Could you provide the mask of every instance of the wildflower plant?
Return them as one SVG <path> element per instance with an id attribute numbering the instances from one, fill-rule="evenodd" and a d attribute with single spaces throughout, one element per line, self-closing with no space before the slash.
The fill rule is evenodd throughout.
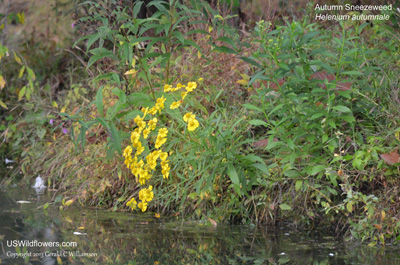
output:
<path id="1" fill-rule="evenodd" d="M 161 173 L 164 179 L 168 179 L 170 172 L 170 166 L 167 152 L 163 150 L 163 146 L 167 141 L 169 132 L 168 128 L 162 127 L 157 116 L 162 114 L 165 107 L 165 103 L 166 99 L 164 95 L 156 99 L 156 104 L 152 107 L 143 107 L 141 110 L 143 114 L 135 117 L 134 121 L 137 127 L 131 132 L 130 143 L 125 149 L 123 153 L 125 160 L 125 164 L 135 177 L 140 186 L 144 186 L 151 178 L 157 174 L 157 165 L 159 164 L 161 168 Z M 169 107 L 171 109 L 176 109 L 180 107 L 188 93 L 193 92 L 197 87 L 197 82 L 188 82 L 186 86 L 179 83 L 174 87 L 168 84 L 164 86 L 164 93 L 171 93 L 181 90 L 180 99 L 172 103 Z M 125 204 L 133 210 L 137 207 L 143 212 L 147 211 L 148 203 L 152 201 L 154 197 L 153 187 L 151 184 L 148 188 L 144 188 L 139 191 L 139 202 L 133 197 Z M 193 113 L 189 112 L 182 117 L 187 124 L 189 131 L 193 132 L 199 127 L 199 123 Z"/>

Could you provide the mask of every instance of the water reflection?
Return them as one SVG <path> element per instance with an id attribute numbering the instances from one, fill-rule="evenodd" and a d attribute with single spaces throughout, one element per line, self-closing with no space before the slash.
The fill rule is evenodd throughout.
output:
<path id="1" fill-rule="evenodd" d="M 199 222 L 184 222 L 177 220 L 162 220 L 155 218 L 153 214 L 116 213 L 86 209 L 71 208 L 60 213 L 55 206 L 44 210 L 42 206 L 52 199 L 52 194 L 48 191 L 38 197 L 33 189 L 26 192 L 14 188 L 0 194 L 0 218 L 1 258 L 2 264 L 48 264 L 400 264 L 400 251 L 394 247 L 372 248 L 360 245 L 346 245 L 335 238 L 314 233 L 300 233 L 295 231 L 281 230 L 272 231 L 264 228 L 248 226 L 228 226 L 220 225 L 216 227 Z M 11 243 L 21 240 L 34 244 L 19 251 Z M 11 254 L 32 253 L 24 258 L 13 258 Z M 44 242 L 57 242 L 59 246 L 48 246 L 43 246 Z M 32 202 L 27 204 L 17 204 L 18 199 Z"/>

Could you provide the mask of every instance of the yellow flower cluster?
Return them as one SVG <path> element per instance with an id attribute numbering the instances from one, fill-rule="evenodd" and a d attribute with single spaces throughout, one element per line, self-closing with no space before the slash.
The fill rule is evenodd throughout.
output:
<path id="1" fill-rule="evenodd" d="M 166 98 L 162 97 L 156 99 L 156 104 L 151 108 L 142 108 L 143 115 L 137 115 L 134 120 L 137 127 L 131 134 L 131 144 L 124 149 L 123 155 L 125 159 L 125 164 L 136 178 L 140 185 L 145 185 L 147 180 L 151 178 L 155 171 L 157 166 L 157 160 L 160 159 L 161 171 L 164 179 L 168 179 L 170 172 L 170 167 L 168 157 L 168 153 L 163 151 L 161 147 L 167 142 L 168 128 L 160 128 L 156 134 L 154 146 L 155 150 L 149 151 L 147 157 L 141 156 L 145 149 L 146 144 L 142 145 L 142 140 L 147 140 L 152 132 L 156 129 L 158 121 L 156 117 L 146 119 L 147 114 L 154 115 L 163 111 Z M 143 211 L 147 211 L 148 202 L 152 201 L 154 197 L 153 187 L 149 185 L 149 188 L 145 188 L 139 191 L 139 204 L 133 197 L 125 204 L 133 210 L 137 207 Z M 172 103 L 169 109 L 175 109 L 179 107 L 188 94 L 198 87 L 196 82 L 189 82 L 186 86 L 179 83 L 174 89 L 171 85 L 164 85 L 164 92 L 173 92 L 184 88 L 187 90 L 181 93 L 181 100 Z M 188 130 L 193 131 L 199 126 L 199 122 L 195 119 L 195 115 L 191 113 L 187 113 L 183 118 L 188 124 Z"/>
<path id="2" fill-rule="evenodd" d="M 145 212 L 147 209 L 148 202 L 152 201 L 152 200 L 154 197 L 154 193 L 152 190 L 153 187 L 150 184 L 149 188 L 147 188 L 140 190 L 139 195 L 139 199 L 142 201 L 138 203 L 137 202 L 134 197 L 129 201 L 127 202 L 127 206 L 132 208 L 130 209 L 134 210 L 137 207 L 143 211 L 141 212 Z"/>
<path id="3" fill-rule="evenodd" d="M 188 130 L 190 131 L 194 131 L 199 126 L 199 122 L 195 119 L 195 115 L 190 112 L 183 116 L 183 120 L 188 123 Z"/>

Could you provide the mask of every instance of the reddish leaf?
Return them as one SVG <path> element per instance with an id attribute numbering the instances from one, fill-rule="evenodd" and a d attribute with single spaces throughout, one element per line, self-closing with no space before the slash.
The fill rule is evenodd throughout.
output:
<path id="1" fill-rule="evenodd" d="M 311 75 L 309 79 L 311 80 L 314 79 L 319 80 L 323 80 L 327 79 L 327 80 L 329 83 L 335 80 L 336 78 L 333 74 L 329 74 L 325 71 L 320 71 Z M 338 82 L 335 89 L 331 89 L 333 90 L 340 91 L 345 91 L 350 90 L 353 83 L 354 82 Z M 325 89 L 327 88 L 325 83 L 321 84 L 319 84 L 321 88 Z"/>
<path id="2" fill-rule="evenodd" d="M 256 148 L 263 148 L 267 146 L 268 144 L 268 138 L 264 138 L 266 139 L 262 139 L 257 141 L 253 143 L 253 146 Z M 279 139 L 275 138 L 274 137 L 273 142 L 277 142 L 278 140 Z"/>
<path id="3" fill-rule="evenodd" d="M 392 165 L 400 162 L 400 155 L 398 153 L 398 149 L 396 149 L 387 154 L 388 153 L 385 153 L 380 155 L 383 160 L 389 165 Z"/>

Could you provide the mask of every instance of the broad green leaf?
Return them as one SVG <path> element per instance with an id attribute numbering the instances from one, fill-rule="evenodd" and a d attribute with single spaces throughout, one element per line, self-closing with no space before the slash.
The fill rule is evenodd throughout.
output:
<path id="1" fill-rule="evenodd" d="M 295 190 L 298 191 L 303 187 L 303 181 L 299 180 L 298 179 L 295 183 Z"/>
<path id="2" fill-rule="evenodd" d="M 340 105 L 339 106 L 335 106 L 331 108 L 333 109 L 341 112 L 351 112 L 351 111 L 348 107 Z"/>
<path id="3" fill-rule="evenodd" d="M 95 102 L 97 109 L 100 115 L 100 117 L 102 117 L 104 116 L 104 112 L 103 97 L 103 86 L 101 86 L 99 90 L 97 92 Z"/>
<path id="4" fill-rule="evenodd" d="M 268 167 L 263 163 L 255 163 L 251 165 L 252 167 L 256 168 L 267 175 L 268 177 L 270 174 Z"/>
<path id="5" fill-rule="evenodd" d="M 325 171 L 326 167 L 327 166 L 321 165 L 317 165 L 319 166 L 315 166 L 311 169 L 311 173 L 309 174 L 314 175 L 315 175 L 323 171 Z"/>
<path id="6" fill-rule="evenodd" d="M 343 120 L 348 122 L 351 123 L 355 122 L 355 120 L 354 116 L 342 116 L 339 118 L 343 119 Z"/>
<path id="7" fill-rule="evenodd" d="M 24 95 L 26 90 L 26 86 L 24 86 L 19 92 L 18 97 L 18 101 L 20 101 Z"/>
<path id="8" fill-rule="evenodd" d="M 6 83 L 6 82 L 3 76 L 1 74 L 0 76 L 0 90 L 1 90 L 5 87 Z"/>
<path id="9" fill-rule="evenodd" d="M 112 122 L 109 124 L 110 128 L 112 144 L 115 150 L 121 155 L 122 155 L 121 141 L 121 137 L 119 131 L 117 131 L 116 126 Z"/>
<path id="10" fill-rule="evenodd" d="M 240 182 L 239 177 L 235 168 L 232 163 L 230 163 L 227 168 L 227 173 L 231 180 L 233 184 L 238 185 L 240 185 Z"/>
<path id="11" fill-rule="evenodd" d="M 250 104 L 243 104 L 244 107 L 248 109 L 253 110 L 260 112 L 263 112 L 262 109 L 254 105 Z"/>
<path id="12" fill-rule="evenodd" d="M 250 64 L 259 68 L 263 67 L 260 64 L 255 61 L 253 57 L 241 57 L 239 58 L 246 62 Z"/>
<path id="13" fill-rule="evenodd" d="M 26 67 L 28 75 L 32 80 L 35 80 L 35 75 L 33 71 L 28 67 Z"/>
<path id="14" fill-rule="evenodd" d="M 288 177 L 299 177 L 301 175 L 298 171 L 294 170 L 286 170 L 283 174 Z"/>
<path id="15" fill-rule="evenodd" d="M 346 208 L 348 212 L 352 212 L 353 210 L 353 204 L 350 202 L 349 201 L 346 205 Z"/>
<path id="16" fill-rule="evenodd" d="M 0 99 L 0 106 L 6 109 L 8 109 L 7 105 Z"/>
<path id="17" fill-rule="evenodd" d="M 25 66 L 26 65 L 23 65 L 20 70 L 18 77 L 18 78 L 22 78 L 23 74 L 24 74 Z M 1 88 L 1 84 L 0 86 Z"/>
<path id="18" fill-rule="evenodd" d="M 266 127 L 269 125 L 264 121 L 260 120 L 258 120 L 254 119 L 256 120 L 251 120 L 250 119 L 249 124 L 256 126 L 258 126 L 262 125 Z"/>
<path id="19" fill-rule="evenodd" d="M 308 42 L 313 38 L 319 34 L 321 32 L 317 31 L 311 31 L 307 33 L 301 38 L 301 39 L 299 43 L 299 46 Z"/>
<path id="20" fill-rule="evenodd" d="M 278 206 L 282 209 L 280 210 L 284 210 L 287 211 L 285 210 L 289 211 L 293 209 L 288 205 L 286 204 L 281 204 Z"/>
<path id="21" fill-rule="evenodd" d="M 219 46 L 215 48 L 211 51 L 214 52 L 218 52 L 230 54 L 237 54 L 239 53 L 235 50 L 226 46 Z"/>
<path id="22" fill-rule="evenodd" d="M 138 15 L 141 9 L 141 7 L 143 3 L 143 1 L 135 1 L 135 4 L 133 10 L 133 18 L 138 18 Z"/>
<path id="23" fill-rule="evenodd" d="M 22 61 L 18 55 L 14 52 L 14 56 L 15 60 L 18 64 L 22 65 Z"/>
<path id="24" fill-rule="evenodd" d="M 90 58 L 88 62 L 87 67 L 88 68 L 94 64 L 96 62 L 101 59 L 106 58 L 110 58 L 116 60 L 118 60 L 118 57 L 111 52 L 103 48 L 96 48 L 98 49 L 94 49 L 91 51 L 93 54 Z"/>
<path id="25" fill-rule="evenodd" d="M 362 72 L 358 71 L 347 71 L 340 73 L 343 75 L 349 75 L 362 76 L 363 74 Z"/>

